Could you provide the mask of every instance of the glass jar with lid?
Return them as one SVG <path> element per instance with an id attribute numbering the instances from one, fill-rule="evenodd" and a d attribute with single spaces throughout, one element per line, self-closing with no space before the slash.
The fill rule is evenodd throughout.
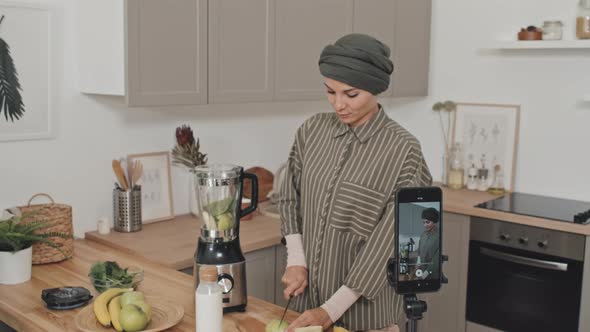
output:
<path id="1" fill-rule="evenodd" d="M 577 11 L 576 18 L 576 37 L 579 39 L 590 39 L 590 0 L 580 0 Z"/>
<path id="2" fill-rule="evenodd" d="M 560 21 L 544 21 L 543 27 L 542 30 L 542 39 L 545 40 L 560 40 L 562 39 L 563 23 Z"/>

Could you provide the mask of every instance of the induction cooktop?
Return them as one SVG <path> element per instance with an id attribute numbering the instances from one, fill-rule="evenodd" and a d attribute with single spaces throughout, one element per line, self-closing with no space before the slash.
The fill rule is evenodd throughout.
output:
<path id="1" fill-rule="evenodd" d="M 498 198 L 476 205 L 476 207 L 481 208 L 537 217 L 564 222 L 586 224 L 590 224 L 590 202 L 578 201 L 537 195 L 522 193 L 508 193 Z"/>

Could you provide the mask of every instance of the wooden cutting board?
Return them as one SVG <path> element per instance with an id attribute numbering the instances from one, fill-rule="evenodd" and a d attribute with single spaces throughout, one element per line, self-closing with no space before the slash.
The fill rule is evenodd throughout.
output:
<path id="1" fill-rule="evenodd" d="M 246 169 L 245 172 L 252 173 L 256 175 L 258 179 L 258 202 L 263 202 L 268 200 L 269 198 L 267 197 L 268 193 L 272 190 L 273 186 L 274 176 L 272 172 L 264 168 L 260 167 L 251 167 L 253 168 Z M 243 186 L 243 196 L 247 198 L 251 198 L 251 181 L 245 178 Z"/>

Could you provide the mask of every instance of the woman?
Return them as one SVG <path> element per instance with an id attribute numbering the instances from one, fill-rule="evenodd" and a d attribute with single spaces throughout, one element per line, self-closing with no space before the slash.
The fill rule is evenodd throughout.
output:
<path id="1" fill-rule="evenodd" d="M 434 208 L 427 208 L 422 211 L 421 216 L 424 227 L 424 231 L 421 235 L 419 242 L 418 253 L 421 262 L 428 273 L 426 278 L 433 279 L 439 279 L 439 270 L 438 272 L 440 253 L 440 236 L 438 224 L 439 220 L 439 212 Z"/>
<path id="2" fill-rule="evenodd" d="M 430 185 L 431 179 L 418 142 L 412 135 L 386 115 L 377 101 L 377 95 L 387 89 L 393 68 L 388 47 L 374 38 L 364 34 L 350 34 L 325 47 L 320 57 L 319 68 L 323 76 L 328 100 L 336 113 L 320 113 L 305 121 L 296 134 L 278 204 L 282 222 L 282 232 L 287 242 L 288 262 L 283 278 L 285 299 L 293 295 L 292 308 L 304 313 L 289 325 L 288 331 L 292 332 L 296 327 L 320 325 L 326 329 L 335 323 L 354 331 L 397 331 L 396 323 L 402 302 L 386 281 L 386 262 L 394 251 L 394 194 L 399 187 Z"/>

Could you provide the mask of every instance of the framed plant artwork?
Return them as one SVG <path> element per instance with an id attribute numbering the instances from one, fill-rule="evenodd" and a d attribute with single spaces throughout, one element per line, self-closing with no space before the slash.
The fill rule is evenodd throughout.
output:
<path id="1" fill-rule="evenodd" d="M 56 43 L 54 30 L 56 22 L 53 8 L 44 3 L 21 3 L 14 1 L 0 1 L 0 62 L 0 141 L 16 141 L 38 139 L 50 139 L 55 137 L 54 110 L 55 84 L 51 84 L 54 76 L 55 59 L 52 57 L 53 47 Z"/>
<path id="2" fill-rule="evenodd" d="M 493 180 L 495 169 L 500 169 L 504 175 L 504 186 L 507 191 L 513 191 L 514 187 L 520 116 L 520 105 L 461 103 L 457 103 L 456 112 L 454 119 L 452 139 L 453 144 L 457 142 L 461 143 L 464 155 L 466 168 L 474 164 L 476 168 L 484 167 L 490 170 L 489 176 Z"/>
<path id="3" fill-rule="evenodd" d="M 142 197 L 142 223 L 149 223 L 174 218 L 172 190 L 169 152 L 166 151 L 162 152 L 158 152 L 139 154 L 132 154 L 127 156 L 127 164 L 132 166 L 135 161 L 139 161 L 143 169 L 137 183 L 141 185 Z"/>

